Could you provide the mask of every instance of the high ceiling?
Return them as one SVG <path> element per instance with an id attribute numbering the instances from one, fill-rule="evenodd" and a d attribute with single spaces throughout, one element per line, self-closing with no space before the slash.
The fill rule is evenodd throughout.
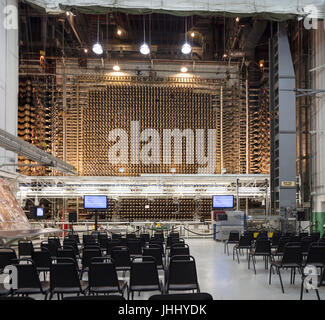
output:
<path id="1" fill-rule="evenodd" d="M 97 57 L 92 52 L 91 48 L 98 38 L 104 47 L 103 58 L 152 59 L 181 59 L 212 60 L 224 60 L 227 53 L 226 59 L 241 61 L 243 58 L 257 62 L 261 59 L 267 60 L 267 41 L 271 22 L 257 18 L 240 18 L 238 22 L 235 18 L 194 16 L 186 17 L 155 13 L 144 15 L 138 15 L 119 12 L 98 15 L 76 12 L 57 15 L 49 15 L 26 4 L 20 3 L 20 47 L 21 57 L 29 58 L 39 55 L 40 50 L 44 50 L 47 56 L 68 57 Z M 187 29 L 187 37 L 193 47 L 192 55 L 185 56 L 180 49 L 185 40 L 185 25 Z M 149 57 L 139 54 L 139 46 L 144 42 L 144 24 L 146 41 L 151 45 L 151 53 Z M 86 54 L 84 49 L 89 49 Z M 121 34 L 116 33 L 120 30 Z"/>

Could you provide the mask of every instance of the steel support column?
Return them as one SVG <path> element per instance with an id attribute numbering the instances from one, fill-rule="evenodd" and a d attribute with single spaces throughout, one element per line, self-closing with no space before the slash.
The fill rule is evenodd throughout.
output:
<path id="1" fill-rule="evenodd" d="M 296 108 L 295 85 L 295 74 L 290 49 L 287 32 L 283 24 L 278 24 L 278 29 L 276 34 L 271 38 L 270 45 L 270 93 L 271 129 L 271 192 L 272 210 L 275 215 L 279 213 L 284 217 L 288 217 L 285 212 L 294 210 L 296 206 Z M 285 222 L 282 229 L 286 229 Z"/>

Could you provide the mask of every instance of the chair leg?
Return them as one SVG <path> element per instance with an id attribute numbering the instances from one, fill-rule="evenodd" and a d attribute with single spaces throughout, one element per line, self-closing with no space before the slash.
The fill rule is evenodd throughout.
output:
<path id="1" fill-rule="evenodd" d="M 248 258 L 248 269 L 250 269 L 250 259 L 251 255 L 249 253 Z"/>
<path id="2" fill-rule="evenodd" d="M 255 262 L 256 264 L 255 256 L 252 256 L 253 265 L 254 269 L 254 273 L 256 274 L 256 269 Z"/>
<path id="3" fill-rule="evenodd" d="M 318 289 L 315 289 L 318 301 L 319 300 L 322 300 L 320 298 Z"/>
<path id="4" fill-rule="evenodd" d="M 238 251 L 238 249 L 236 249 L 237 258 L 238 264 L 240 263 Z"/>
<path id="5" fill-rule="evenodd" d="M 272 275 L 273 267 L 274 266 L 270 265 L 269 279 L 269 285 L 271 285 L 271 279 Z"/>
<path id="6" fill-rule="evenodd" d="M 303 291 L 304 283 L 304 277 L 302 277 L 302 280 L 300 294 L 300 300 L 303 300 L 303 293 L 304 289 Z"/>
<path id="7" fill-rule="evenodd" d="M 284 293 L 284 289 L 281 275 L 280 268 L 278 268 L 278 272 L 281 285 L 282 291 L 283 295 Z"/>

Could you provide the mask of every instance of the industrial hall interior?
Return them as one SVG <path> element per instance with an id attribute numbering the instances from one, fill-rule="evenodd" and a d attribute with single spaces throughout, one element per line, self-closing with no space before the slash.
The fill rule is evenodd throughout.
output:
<path id="1" fill-rule="evenodd" d="M 324 0 L 221 0 L 158 1 L 120 0 L 0 0 L 0 300 L 201 300 L 324 300 L 325 294 L 325 5 Z"/>

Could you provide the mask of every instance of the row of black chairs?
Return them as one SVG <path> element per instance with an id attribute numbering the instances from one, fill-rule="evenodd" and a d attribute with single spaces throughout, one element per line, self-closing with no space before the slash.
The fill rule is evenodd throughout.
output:
<path id="1" fill-rule="evenodd" d="M 85 294 L 87 293 L 95 295 L 101 294 L 120 293 L 122 296 L 126 290 L 129 297 L 130 293 L 133 300 L 134 292 L 150 291 L 154 291 L 158 290 L 162 293 L 167 293 L 171 290 L 197 290 L 199 293 L 199 287 L 197 278 L 195 261 L 192 256 L 175 256 L 171 258 L 169 266 L 166 272 L 166 283 L 164 284 L 159 278 L 156 260 L 151 256 L 144 256 L 140 258 L 132 258 L 130 265 L 130 283 L 129 288 L 125 280 L 118 280 L 117 272 L 118 270 L 113 259 L 109 257 L 93 257 L 90 262 L 88 272 L 88 282 L 81 280 L 79 274 L 78 267 L 75 260 L 71 258 L 57 258 L 51 259 L 50 270 L 50 282 L 44 281 L 40 281 L 39 273 L 33 260 L 24 258 L 11 260 L 11 264 L 17 268 L 18 276 L 18 287 L 4 294 L 20 295 L 27 296 L 33 294 L 45 294 L 45 300 L 50 293 L 50 300 L 56 293 L 59 299 L 65 294 Z"/>
<path id="2" fill-rule="evenodd" d="M 230 241 L 234 243 L 233 252 L 233 260 L 236 253 L 238 263 L 240 262 L 239 258 L 239 254 L 243 254 L 243 250 L 246 250 L 246 254 L 248 262 L 248 268 L 250 268 L 250 262 L 253 261 L 254 271 L 256 275 L 256 257 L 260 256 L 263 257 L 265 264 L 265 269 L 268 269 L 268 265 L 270 261 L 269 285 L 271 282 L 272 273 L 276 270 L 280 280 L 282 291 L 284 294 L 284 289 L 281 274 L 281 269 L 291 269 L 291 274 L 290 283 L 294 284 L 297 270 L 302 276 L 302 281 L 304 281 L 306 275 L 304 273 L 304 268 L 309 265 L 313 265 L 317 269 L 319 269 L 319 285 L 324 281 L 325 267 L 325 239 L 311 236 L 301 237 L 289 236 L 282 236 L 274 242 L 265 238 L 257 238 L 255 241 L 249 234 L 245 234 L 240 237 L 238 243 Z M 302 282 L 301 289 L 301 300 L 303 295 L 303 282 Z M 316 293 L 319 300 L 319 293 L 316 288 Z M 319 241 L 315 242 L 316 238 Z"/>

